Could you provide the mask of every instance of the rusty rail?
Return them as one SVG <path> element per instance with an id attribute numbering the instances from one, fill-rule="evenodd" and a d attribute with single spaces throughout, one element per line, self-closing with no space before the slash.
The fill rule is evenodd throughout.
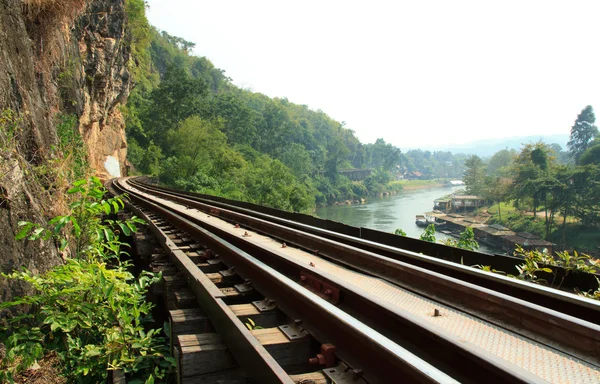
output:
<path id="1" fill-rule="evenodd" d="M 501 307 L 501 312 L 510 306 L 521 305 L 514 313 L 522 312 L 531 319 L 522 320 L 521 327 L 539 327 L 544 321 L 556 328 L 565 327 L 571 332 L 573 327 L 582 334 L 575 337 L 579 340 L 587 336 L 592 336 L 578 350 L 593 351 L 598 344 L 598 330 L 591 325 L 545 309 L 532 306 L 510 297 L 476 287 L 447 277 L 376 255 L 325 239 L 318 239 L 313 235 L 285 229 L 278 225 L 254 219 L 179 197 L 173 197 L 162 192 L 148 191 L 178 201 L 186 207 L 196 207 L 215 215 L 246 226 L 245 220 L 254 221 L 253 228 L 281 239 L 284 234 L 290 243 L 309 245 L 311 249 L 319 249 L 319 254 L 334 259 L 336 254 L 344 254 L 337 257 L 337 261 L 367 269 L 370 273 L 401 283 L 406 279 L 412 283 L 425 282 L 429 287 L 441 283 L 436 292 L 441 293 L 449 288 L 453 289 L 447 296 L 458 296 L 462 302 L 469 301 L 479 304 L 486 303 L 485 308 Z M 333 276 L 321 275 L 321 279 L 340 291 L 344 299 L 338 304 L 339 308 L 352 315 L 394 341 L 400 343 L 412 352 L 461 381 L 468 382 L 480 382 L 482 376 L 491 382 L 536 382 L 540 379 L 505 361 L 500 360 L 477 348 L 470 347 L 448 337 L 435 329 L 422 326 L 417 320 L 405 314 L 392 311 L 378 302 L 377 298 L 367 296 L 362 292 L 347 287 Z M 242 248 L 264 263 L 292 278 L 301 280 L 309 272 L 306 267 L 285 259 L 275 253 L 264 250 L 216 228 L 208 228 L 206 223 L 187 218 L 188 225 L 200 226 Z M 174 220 L 178 215 L 163 207 L 165 215 Z M 358 342 L 354 338 L 352 343 L 344 344 L 349 349 Z M 353 361 L 353 354 L 343 356 L 345 360 Z M 294 308 L 287 308 L 291 313 L 295 313 Z M 313 330 L 314 334 L 319 334 L 319 330 Z M 320 241 L 315 248 L 314 241 Z M 183 208 L 181 214 L 188 208 Z M 276 288 L 273 293 L 279 293 Z"/>
<path id="2" fill-rule="evenodd" d="M 534 304 L 589 322 L 600 325 L 600 304 L 596 301 L 558 290 L 496 274 L 492 274 L 478 269 L 422 254 L 417 248 L 412 250 L 397 248 L 348 235 L 300 223 L 229 204 L 201 197 L 197 194 L 178 191 L 168 188 L 151 185 L 132 179 L 132 185 L 185 198 L 224 210 L 224 215 L 228 212 L 239 213 L 247 217 L 253 217 L 311 234 L 383 256 L 448 276 L 480 287 L 489 289 Z M 245 225 L 260 231 L 261 228 L 253 226 L 252 221 L 246 220 Z M 229 220 L 236 220 L 236 216 L 229 216 Z"/>
<path id="3" fill-rule="evenodd" d="M 364 378 L 370 383 L 386 383 L 392 377 L 400 377 L 403 382 L 426 383 L 457 383 L 454 379 L 395 343 L 380 333 L 313 293 L 305 289 L 286 276 L 262 261 L 200 226 L 182 215 L 145 199 L 119 182 L 115 182 L 113 187 L 119 191 L 128 193 L 133 202 L 168 219 L 171 224 L 186 231 L 197 241 L 210 246 L 220 258 L 236 268 L 236 273 L 252 281 L 252 285 L 266 296 L 275 300 L 285 313 L 303 320 L 302 326 L 320 340 L 326 340 L 335 344 L 340 358 L 352 366 L 359 366 L 364 372 Z M 255 383 L 287 383 L 291 380 L 287 375 L 233 314 L 227 312 L 227 307 L 221 299 L 220 292 L 176 246 L 153 225 L 152 230 L 171 252 L 172 258 L 191 282 L 203 310 L 205 310 L 240 365 Z M 143 217 L 143 211 L 130 204 L 130 209 Z"/>
<path id="4" fill-rule="evenodd" d="M 569 352 L 586 361 L 596 364 L 600 363 L 600 326 L 551 309 L 546 308 L 511 296 L 405 263 L 285 226 L 192 200 L 186 197 L 176 196 L 169 193 L 148 189 L 138 185 L 137 188 L 207 212 L 243 226 L 282 240 L 289 244 L 294 244 L 307 249 L 318 250 L 320 255 L 387 280 L 418 293 L 472 314 L 497 325 L 501 326 L 550 346 L 558 346 L 561 350 Z M 242 246 L 239 239 L 231 238 L 235 245 Z M 581 300 L 586 306 L 590 305 L 590 300 Z M 565 294 L 560 292 L 557 297 L 561 300 Z M 592 303 L 597 309 L 598 303 Z M 536 288 L 527 286 L 530 290 Z"/>

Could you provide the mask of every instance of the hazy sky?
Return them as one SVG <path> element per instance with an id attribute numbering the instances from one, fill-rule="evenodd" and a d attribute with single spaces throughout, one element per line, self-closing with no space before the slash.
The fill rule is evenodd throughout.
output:
<path id="1" fill-rule="evenodd" d="M 196 43 L 195 54 L 208 58 L 238 85 L 274 97 L 286 97 L 292 102 L 322 110 L 354 131 L 362 142 L 371 142 L 380 137 L 402 148 L 413 147 L 425 148 L 486 138 L 564 133 L 568 134 L 577 114 L 588 104 L 600 108 L 600 1 L 460 0 L 362 1 L 305 0 L 301 1 L 237 1 L 149 0 L 148 18 L 158 28 Z"/>

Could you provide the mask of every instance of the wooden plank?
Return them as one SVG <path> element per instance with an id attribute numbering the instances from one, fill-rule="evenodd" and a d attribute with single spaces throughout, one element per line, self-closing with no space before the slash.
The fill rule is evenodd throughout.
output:
<path id="1" fill-rule="evenodd" d="M 226 267 L 223 263 L 213 264 L 206 262 L 202 262 L 195 265 L 203 272 L 206 273 L 217 273 L 224 268 Z"/>
<path id="2" fill-rule="evenodd" d="M 216 384 L 214 383 L 223 384 L 247 384 L 248 382 L 245 377 L 244 373 L 240 368 L 235 368 L 222 371 L 201 375 L 190 377 L 185 377 L 185 384 Z"/>
<path id="3" fill-rule="evenodd" d="M 112 371 L 112 384 L 127 384 L 127 381 L 125 375 L 121 369 L 117 369 Z"/>
<path id="4" fill-rule="evenodd" d="M 304 337 L 300 339 L 293 340 L 289 340 L 285 334 L 278 328 L 266 328 L 264 329 L 256 329 L 251 331 L 252 333 L 271 355 L 283 368 L 297 365 L 306 364 L 313 353 L 311 350 L 311 337 Z"/>
<path id="5" fill-rule="evenodd" d="M 237 365 L 230 352 L 228 351 L 219 334 L 213 333 L 202 333 L 204 334 L 184 335 L 177 336 L 177 343 L 176 354 L 179 355 L 177 360 L 178 366 L 178 378 L 183 378 L 235 368 Z"/>
<path id="6" fill-rule="evenodd" d="M 181 288 L 183 289 L 178 289 L 173 292 L 177 309 L 181 309 L 192 308 L 198 307 L 197 299 L 194 293 L 190 290 L 186 288 Z"/>
<path id="7" fill-rule="evenodd" d="M 187 282 L 184 275 L 180 273 L 178 273 L 175 275 L 163 276 L 163 284 L 166 290 L 171 289 L 175 290 L 179 288 L 182 288 L 186 286 Z"/>
<path id="8" fill-rule="evenodd" d="M 209 321 L 205 314 L 198 308 L 192 308 L 186 309 L 169 310 L 169 319 L 171 327 L 171 333 L 174 337 L 171 338 L 174 339 L 179 335 L 188 334 L 197 334 L 206 332 L 206 331 L 209 326 Z"/>
<path id="9" fill-rule="evenodd" d="M 205 273 L 206 276 L 215 284 L 219 284 L 222 282 L 223 282 L 224 277 L 219 273 L 218 272 L 216 273 Z"/>
<path id="10" fill-rule="evenodd" d="M 196 264 L 203 262 L 205 262 L 207 259 L 203 251 L 189 251 L 184 253 Z"/>
<path id="11" fill-rule="evenodd" d="M 290 375 L 290 378 L 296 383 L 300 383 L 323 384 L 327 384 L 327 379 L 325 375 L 319 371 L 320 372 L 314 372 L 294 375 Z"/>
<path id="12" fill-rule="evenodd" d="M 249 318 L 257 325 L 265 328 L 274 327 L 284 323 L 286 316 L 277 309 L 261 312 L 252 304 L 236 304 L 228 306 L 236 316 L 241 319 L 243 323 L 247 323 Z"/>

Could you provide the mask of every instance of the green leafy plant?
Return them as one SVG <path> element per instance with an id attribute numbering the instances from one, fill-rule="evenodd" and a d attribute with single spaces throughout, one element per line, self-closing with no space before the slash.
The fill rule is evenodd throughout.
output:
<path id="1" fill-rule="evenodd" d="M 407 236 L 406 232 L 405 232 L 401 229 L 399 228 L 395 230 L 394 234 L 397 235 L 406 237 Z"/>
<path id="2" fill-rule="evenodd" d="M 12 381 L 14 376 L 50 354 L 57 356 L 61 364 L 61 371 L 68 382 L 95 383 L 105 380 L 108 370 L 120 369 L 128 375 L 129 383 L 152 383 L 157 379 L 164 381 L 175 364 L 158 329 L 147 330 L 145 326 L 151 319 L 150 315 L 153 305 L 144 300 L 148 287 L 161 279 L 161 275 L 144 272 L 137 278 L 130 273 L 130 263 L 120 261 L 123 243 L 118 239 L 120 234 L 129 235 L 137 230 L 136 224 L 143 221 L 135 218 L 123 221 L 102 217 L 116 214 L 123 206 L 122 197 L 103 199 L 105 191 L 98 179 L 94 177 L 76 182 L 68 192 L 78 197 L 70 206 L 70 214 L 52 219 L 47 226 L 21 221 L 21 230 L 16 237 L 20 239 L 57 241 L 62 249 L 72 248 L 73 258 L 67 258 L 64 265 L 60 265 L 41 275 L 26 270 L 1 275 L 5 278 L 27 282 L 35 293 L 0 304 L 0 310 L 22 308 L 24 313 L 8 319 L 0 328 L 0 339 L 6 346 L 6 355 L 0 364 L 0 381 Z"/>
<path id="3" fill-rule="evenodd" d="M 421 240 L 430 242 L 434 243 L 436 242 L 435 233 L 435 227 L 432 223 L 426 227 L 425 231 L 421 234 L 420 239 Z"/>
<path id="4" fill-rule="evenodd" d="M 66 215 L 56 217 L 50 220 L 47 227 L 34 223 L 23 221 L 18 223 L 21 229 L 16 235 L 16 239 L 45 240 L 53 239 L 60 243 L 59 249 L 65 250 L 70 243 L 73 257 L 84 258 L 92 259 L 96 258 L 105 259 L 117 258 L 125 253 L 121 248 L 127 245 L 119 241 L 118 234 L 122 233 L 127 236 L 138 230 L 136 224 L 143 224 L 144 221 L 134 216 L 124 221 L 102 218 L 103 215 L 116 215 L 124 206 L 123 197 L 115 197 L 103 199 L 106 191 L 97 177 L 93 176 L 86 180 L 80 180 L 74 183 L 72 188 L 66 192 L 71 195 L 75 195 L 76 200 L 69 205 L 70 213 Z"/>
<path id="5" fill-rule="evenodd" d="M 254 321 L 250 318 L 247 318 L 247 323 L 246 321 L 245 325 L 250 331 L 259 329 L 263 329 L 263 327 L 256 325 Z"/>
<path id="6" fill-rule="evenodd" d="M 478 265 L 473 265 L 473 267 L 484 271 L 489 272 L 505 275 L 507 274 L 504 271 L 498 270 L 491 268 L 491 266 L 487 265 L 476 264 Z"/>

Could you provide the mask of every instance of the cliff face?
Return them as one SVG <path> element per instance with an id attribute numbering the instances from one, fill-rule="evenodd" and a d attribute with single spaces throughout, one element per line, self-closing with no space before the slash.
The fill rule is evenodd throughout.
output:
<path id="1" fill-rule="evenodd" d="M 80 106 L 80 132 L 88 146 L 91 166 L 97 171 L 100 177 L 107 178 L 125 174 L 127 150 L 124 119 L 119 109 L 127 100 L 132 84 L 127 66 L 130 61 L 130 51 L 125 39 L 125 16 L 124 1 L 104 0 L 96 0 L 91 3 L 86 12 L 78 19 L 75 31 L 78 53 L 81 64 L 82 85 L 77 101 Z"/>
<path id="2" fill-rule="evenodd" d="M 118 108 L 127 100 L 132 83 L 127 67 L 130 60 L 129 46 L 126 37 L 124 0 L 50 0 L 46 1 L 0 0 L 0 118 L 0 271 L 9 272 L 23 266 L 35 271 L 43 271 L 63 261 L 54 246 L 48 242 L 34 241 L 15 241 L 15 235 L 19 229 L 18 222 L 23 220 L 42 223 L 55 214 L 53 207 L 60 198 L 37 178 L 32 168 L 53 167 L 53 153 L 51 149 L 58 141 L 55 123 L 57 112 L 77 115 L 81 134 L 88 147 L 90 163 L 100 177 L 106 178 L 123 174 L 125 169 L 126 144 L 123 118 Z M 24 293 L 23 288 L 18 286 L 7 286 L 4 280 L 0 278 L 0 302 Z M 52 12 L 64 12 L 61 17 L 53 17 Z M 34 4 L 39 7 L 32 11 L 26 4 Z M 39 8 L 45 5 L 52 7 L 50 12 Z"/>

